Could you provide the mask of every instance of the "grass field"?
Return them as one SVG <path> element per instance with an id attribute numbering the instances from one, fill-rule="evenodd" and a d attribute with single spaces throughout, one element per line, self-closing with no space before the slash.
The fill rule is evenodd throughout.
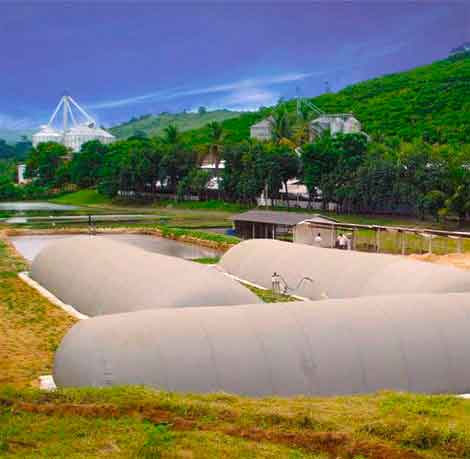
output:
<path id="1" fill-rule="evenodd" d="M 209 458 L 363 459 L 431 459 L 470 458 L 470 402 L 451 396 L 427 396 L 386 392 L 365 396 L 321 398 L 247 398 L 224 394 L 195 395 L 170 393 L 135 387 L 104 389 L 59 390 L 53 393 L 42 392 L 34 388 L 39 375 L 50 373 L 54 352 L 64 334 L 75 321 L 18 279 L 17 273 L 27 268 L 25 262 L 14 253 L 5 236 L 0 236 L 0 457 L 17 459 L 82 458 Z"/>
<path id="2" fill-rule="evenodd" d="M 51 200 L 51 202 L 59 204 L 71 205 L 80 206 L 92 206 L 111 205 L 112 201 L 108 198 L 103 195 L 99 194 L 95 189 L 85 189 L 75 192 L 63 195 L 57 198 Z"/>
<path id="3" fill-rule="evenodd" d="M 426 396 L 385 392 L 368 396 L 321 398 L 253 399 L 223 394 L 198 395 L 169 393 L 140 388 L 61 390 L 53 393 L 0 387 L 0 456 L 10 458 L 162 458 L 226 458 L 407 459 L 470 458 L 470 402 L 450 396 Z"/>
<path id="4" fill-rule="evenodd" d="M 142 204 L 134 202 L 111 200 L 101 195 L 94 189 L 88 189 L 64 195 L 51 201 L 55 203 L 79 206 L 79 210 L 62 212 L 68 215 L 79 214 L 121 213 L 144 214 L 153 214 L 164 217 L 170 226 L 186 228 L 230 228 L 232 224 L 230 218 L 243 208 L 237 205 L 212 201 L 197 203 L 180 203 L 173 201 L 161 201 L 153 203 Z M 42 223 L 43 228 L 51 225 Z"/>

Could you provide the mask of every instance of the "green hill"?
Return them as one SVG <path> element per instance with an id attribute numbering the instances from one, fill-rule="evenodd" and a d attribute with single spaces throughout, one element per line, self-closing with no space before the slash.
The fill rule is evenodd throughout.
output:
<path id="1" fill-rule="evenodd" d="M 309 100 L 328 113 L 353 112 L 362 123 L 364 131 L 376 138 L 398 136 L 404 140 L 410 140 L 419 137 L 433 143 L 470 142 L 470 55 L 468 53 L 403 72 L 384 76 L 349 86 L 338 92 L 325 94 Z M 255 122 L 269 115 L 269 110 L 263 108 L 263 112 L 243 113 L 237 118 L 222 122 L 228 138 L 235 141 L 249 137 L 249 127 Z M 208 133 L 207 127 L 184 134 L 187 138 L 197 143 L 205 141 Z M 296 108 L 296 100 L 291 100 L 283 104 L 293 115 Z"/>
<path id="2" fill-rule="evenodd" d="M 217 110 L 201 113 L 162 113 L 158 115 L 145 115 L 138 118 L 132 118 L 129 122 L 118 125 L 111 128 L 110 132 L 118 138 L 123 139 L 144 133 L 148 136 L 153 136 L 161 134 L 165 128 L 171 124 L 175 125 L 180 131 L 186 131 L 200 128 L 205 125 L 214 121 L 220 122 L 240 116 L 240 112 L 225 110 Z"/>
<path id="3" fill-rule="evenodd" d="M 353 111 L 362 123 L 365 131 L 376 136 L 389 136 L 396 135 L 406 140 L 421 137 L 428 141 L 441 143 L 462 142 L 470 142 L 470 55 L 466 54 L 461 56 L 440 61 L 405 72 L 388 75 L 350 86 L 335 94 L 326 94 L 312 100 L 326 112 Z"/>

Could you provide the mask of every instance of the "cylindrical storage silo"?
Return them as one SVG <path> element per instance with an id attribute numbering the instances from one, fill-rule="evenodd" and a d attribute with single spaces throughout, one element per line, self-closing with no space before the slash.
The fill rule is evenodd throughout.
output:
<path id="1" fill-rule="evenodd" d="M 470 273 L 456 268 L 413 260 L 401 256 L 350 251 L 315 247 L 303 244 L 291 243 L 267 239 L 254 239 L 239 243 L 223 255 L 220 265 L 225 271 L 237 277 L 254 283 L 266 288 L 271 288 L 272 273 L 277 272 L 290 288 L 289 292 L 312 299 L 333 298 L 345 298 L 375 295 L 389 295 L 415 293 L 432 293 L 465 292 L 470 290 Z M 301 281 L 306 277 L 312 280 Z"/>
<path id="2" fill-rule="evenodd" d="M 45 247 L 34 260 L 31 271 L 32 278 L 64 302 L 73 306 L 83 314 L 92 316 L 166 307 L 174 307 L 232 305 L 261 302 L 256 295 L 234 280 L 214 268 L 189 261 L 146 251 L 140 248 L 97 236 L 84 236 L 60 240 Z"/>
<path id="3" fill-rule="evenodd" d="M 262 305 L 206 308 L 166 309 L 119 314 L 95 318 L 80 322 L 65 336 L 56 354 L 53 378 L 60 387 L 81 386 L 146 385 L 165 390 L 202 393 L 219 391 L 257 396 L 268 395 L 326 395 L 368 393 L 383 389 L 433 393 L 470 393 L 470 294 L 446 294 L 442 295 L 405 295 Z"/>
<path id="4" fill-rule="evenodd" d="M 58 131 L 52 127 L 48 125 L 43 125 L 39 131 L 32 135 L 32 143 L 35 148 L 42 143 L 52 142 L 61 143 L 63 139 L 63 134 Z"/>

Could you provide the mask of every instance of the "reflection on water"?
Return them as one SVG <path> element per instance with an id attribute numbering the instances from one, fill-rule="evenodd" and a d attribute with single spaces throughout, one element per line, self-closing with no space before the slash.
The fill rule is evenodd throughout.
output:
<path id="1" fill-rule="evenodd" d="M 31 201 L 25 201 L 21 202 L 0 202 L 0 210 L 6 210 L 19 212 L 28 211 L 57 211 L 74 210 L 78 208 L 74 206 L 56 204 L 47 202 Z"/>
<path id="2" fill-rule="evenodd" d="M 192 259 L 206 257 L 215 257 L 221 254 L 218 251 L 190 244 L 148 235 L 130 234 L 103 234 L 89 237 L 109 238 L 136 246 L 148 251 L 186 259 Z M 21 255 L 31 262 L 43 248 L 52 242 L 67 238 L 82 237 L 84 235 L 40 235 L 36 236 L 26 236 L 12 237 L 10 240 Z"/>

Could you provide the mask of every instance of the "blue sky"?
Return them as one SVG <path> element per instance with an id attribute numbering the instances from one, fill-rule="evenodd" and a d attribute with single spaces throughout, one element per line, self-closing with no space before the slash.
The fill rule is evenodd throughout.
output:
<path id="1" fill-rule="evenodd" d="M 424 1 L 327 2 L 237 1 L 184 2 L 78 1 L 0 1 L 0 128 L 27 128 L 46 122 L 60 96 L 67 91 L 102 123 L 108 125 L 127 120 L 133 116 L 164 111 L 192 110 L 201 105 L 211 108 L 250 109 L 273 104 L 281 97 L 293 97 L 298 86 L 303 96 L 314 96 L 323 93 L 326 80 L 334 91 L 361 80 L 422 65 L 445 57 L 450 49 L 470 39 L 470 1 Z"/>

